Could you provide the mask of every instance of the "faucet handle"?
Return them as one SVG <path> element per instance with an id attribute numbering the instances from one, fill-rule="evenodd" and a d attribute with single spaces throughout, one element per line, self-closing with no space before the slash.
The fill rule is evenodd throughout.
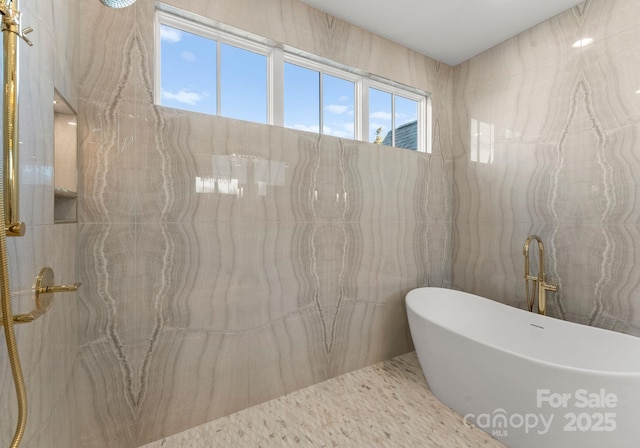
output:
<path id="1" fill-rule="evenodd" d="M 24 29 L 17 35 L 21 38 L 31 47 L 33 46 L 33 42 L 28 38 L 26 36 L 35 30 L 31 27 L 28 27 Z"/>
<path id="2" fill-rule="evenodd" d="M 75 283 L 66 285 L 60 285 L 42 286 L 37 289 L 37 293 L 42 294 L 61 292 L 73 292 L 77 290 L 81 285 L 80 281 Z"/>
<path id="3" fill-rule="evenodd" d="M 543 288 L 547 291 L 553 292 L 557 292 L 558 290 L 558 286 L 555 284 L 551 284 L 544 282 L 542 285 Z M 553 278 L 552 281 L 553 283 Z"/>

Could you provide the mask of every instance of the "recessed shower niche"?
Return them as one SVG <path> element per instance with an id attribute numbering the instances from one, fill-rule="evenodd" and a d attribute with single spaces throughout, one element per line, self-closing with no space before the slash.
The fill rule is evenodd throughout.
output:
<path id="1" fill-rule="evenodd" d="M 77 118 L 75 112 L 57 90 L 54 93 L 54 223 L 63 223 L 77 222 Z"/>

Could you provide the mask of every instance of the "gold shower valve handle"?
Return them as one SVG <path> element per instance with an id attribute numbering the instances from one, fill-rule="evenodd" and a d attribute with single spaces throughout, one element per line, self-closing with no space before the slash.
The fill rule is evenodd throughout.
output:
<path id="1" fill-rule="evenodd" d="M 66 285 L 54 285 L 54 273 L 52 269 L 48 267 L 46 267 L 41 269 L 41 270 L 37 277 L 35 287 L 35 296 L 37 309 L 46 308 L 49 306 L 52 294 L 58 292 L 72 292 L 77 290 L 81 284 L 77 283 Z"/>
<path id="2" fill-rule="evenodd" d="M 65 285 L 54 285 L 54 271 L 50 268 L 46 267 L 42 268 L 36 279 L 35 288 L 35 296 L 36 308 L 29 313 L 21 314 L 17 314 L 13 316 L 14 323 L 27 323 L 32 322 L 47 312 L 50 307 L 53 294 L 57 292 L 71 292 L 76 291 L 82 283 L 77 283 Z"/>
<path id="3" fill-rule="evenodd" d="M 73 284 L 65 285 L 57 285 L 40 287 L 37 292 L 40 294 L 52 293 L 61 292 L 72 292 L 77 291 L 81 283 L 78 282 Z"/>
<path id="4" fill-rule="evenodd" d="M 31 314 L 37 314 L 36 318 L 45 313 L 51 305 L 53 293 L 60 292 L 69 292 L 76 291 L 81 283 L 77 283 L 69 285 L 54 285 L 54 273 L 52 269 L 48 267 L 43 267 L 37 277 L 35 287 L 35 293 L 36 309 Z"/>

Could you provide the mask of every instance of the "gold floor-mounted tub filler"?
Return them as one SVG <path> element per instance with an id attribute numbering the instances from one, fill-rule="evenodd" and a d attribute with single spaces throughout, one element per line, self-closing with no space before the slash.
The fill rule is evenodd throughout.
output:
<path id="1" fill-rule="evenodd" d="M 535 235 L 529 235 L 524 244 L 523 251 L 525 266 L 524 272 L 526 295 L 527 303 L 529 311 L 533 312 L 536 294 L 538 298 L 538 314 L 547 315 L 546 300 L 546 291 L 556 292 L 558 289 L 557 285 L 547 283 L 544 260 L 545 260 L 544 244 L 539 236 Z M 539 252 L 538 263 L 539 261 L 539 267 L 537 276 L 531 276 L 530 270 L 529 247 L 533 239 L 537 241 Z"/>

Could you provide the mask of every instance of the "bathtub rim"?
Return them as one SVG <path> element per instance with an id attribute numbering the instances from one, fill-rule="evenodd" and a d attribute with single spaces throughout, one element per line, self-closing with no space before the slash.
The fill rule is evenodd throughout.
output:
<path id="1" fill-rule="evenodd" d="M 462 293 L 493 302 L 497 304 L 517 310 L 524 313 L 530 313 L 528 311 L 468 292 L 453 289 L 437 287 L 421 287 L 413 289 L 406 294 L 405 299 L 405 303 L 408 313 L 411 308 L 411 312 L 418 317 L 446 331 L 457 335 L 476 344 L 480 344 L 529 362 L 537 363 L 557 369 L 569 371 L 575 371 L 589 375 L 609 375 L 622 378 L 635 379 L 640 379 L 640 369 L 636 372 L 624 372 L 608 370 L 600 370 L 564 365 L 524 355 L 518 352 L 500 347 L 494 344 L 489 344 L 478 341 L 462 333 L 457 332 L 450 328 L 425 317 L 413 309 L 409 303 L 409 296 L 413 291 L 424 290 L 422 289 L 453 291 L 458 293 Z M 559 320 L 565 324 L 590 328 L 640 340 L 638 337 L 631 335 L 610 330 L 558 319 L 554 317 L 534 314 L 544 319 L 555 319 Z M 411 332 L 411 321 L 409 318 L 410 330 Z M 414 346 L 418 346 L 414 340 Z"/>

